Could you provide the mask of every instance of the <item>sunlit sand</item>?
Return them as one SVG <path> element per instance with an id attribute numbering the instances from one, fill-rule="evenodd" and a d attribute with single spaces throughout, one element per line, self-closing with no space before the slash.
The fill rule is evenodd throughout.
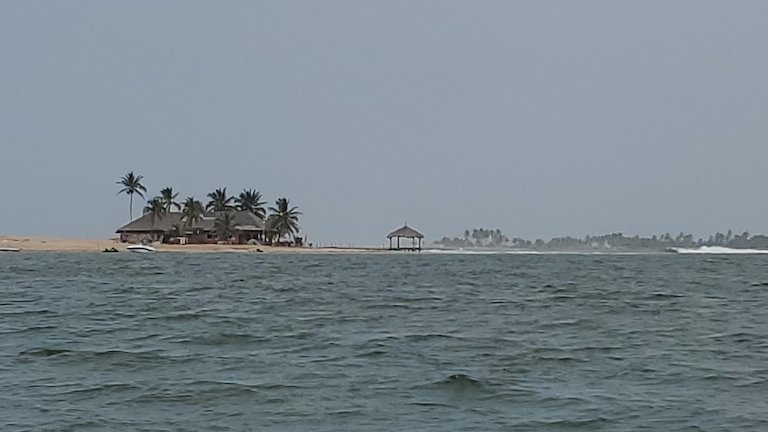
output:
<path id="1" fill-rule="evenodd" d="M 46 237 L 12 236 L 0 236 L 0 247 L 9 248 L 17 248 L 23 251 L 56 252 L 100 252 L 106 249 L 115 248 L 120 252 L 126 252 L 127 243 L 120 243 L 111 239 L 85 239 Z M 378 253 L 391 252 L 384 249 L 374 248 L 298 247 L 285 247 L 254 245 L 200 244 L 177 245 L 159 244 L 152 245 L 160 252 L 212 253 L 217 252 L 252 253 Z"/>

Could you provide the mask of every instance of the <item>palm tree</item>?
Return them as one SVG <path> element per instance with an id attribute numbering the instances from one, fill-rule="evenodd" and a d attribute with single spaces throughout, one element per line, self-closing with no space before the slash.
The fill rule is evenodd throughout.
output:
<path id="1" fill-rule="evenodd" d="M 261 201 L 262 197 L 261 193 L 257 191 L 249 189 L 244 189 L 235 200 L 238 210 L 250 212 L 263 221 L 266 216 L 266 212 L 263 206 L 266 203 Z"/>
<path id="2" fill-rule="evenodd" d="M 216 212 L 223 211 L 228 211 L 234 209 L 234 206 L 230 203 L 235 199 L 232 197 L 227 195 L 226 188 L 221 189 L 217 189 L 213 192 L 209 193 L 207 196 L 210 200 L 205 208 L 208 211 L 212 211 Z"/>
<path id="3" fill-rule="evenodd" d="M 182 211 L 182 218 L 186 227 L 190 227 L 197 221 L 201 221 L 205 212 L 204 208 L 202 203 L 193 197 L 188 197 L 185 202 Z"/>
<path id="4" fill-rule="evenodd" d="M 144 209 L 144 214 L 149 214 L 151 223 L 153 228 L 154 228 L 156 220 L 161 220 L 165 215 L 167 211 L 163 199 L 160 197 L 155 197 L 148 201 Z"/>
<path id="5" fill-rule="evenodd" d="M 173 207 L 174 207 L 178 210 L 182 209 L 181 208 L 180 204 L 174 200 L 178 197 L 178 193 L 174 193 L 172 187 L 167 187 L 162 189 L 160 193 L 160 197 L 165 207 L 166 212 L 170 212 Z"/>
<path id="6" fill-rule="evenodd" d="M 303 213 L 298 212 L 296 206 L 289 208 L 290 201 L 285 198 L 280 198 L 275 201 L 276 207 L 270 207 L 269 210 L 271 212 L 267 224 L 267 230 L 276 233 L 278 241 L 285 235 L 289 235 L 294 239 L 299 230 L 298 221 L 298 216 Z"/>
<path id="7" fill-rule="evenodd" d="M 120 179 L 117 183 L 123 187 L 117 194 L 126 193 L 129 197 L 129 211 L 130 219 L 133 220 L 132 215 L 132 209 L 133 195 L 136 194 L 143 198 L 144 198 L 143 192 L 148 190 L 140 183 L 144 176 L 140 175 L 134 175 L 133 170 Z"/>
<path id="8" fill-rule="evenodd" d="M 228 211 L 220 214 L 216 219 L 214 224 L 219 240 L 227 240 L 233 235 L 235 222 L 234 221 L 234 216 L 232 212 Z"/>

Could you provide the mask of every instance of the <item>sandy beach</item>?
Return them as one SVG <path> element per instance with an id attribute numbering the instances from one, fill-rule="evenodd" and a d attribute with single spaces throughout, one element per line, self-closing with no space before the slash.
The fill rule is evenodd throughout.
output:
<path id="1" fill-rule="evenodd" d="M 120 243 L 112 239 L 85 239 L 46 237 L 17 236 L 1 235 L 0 240 L 0 248 L 20 249 L 22 251 L 47 252 L 99 252 L 109 248 L 115 248 L 121 252 L 127 252 L 126 247 L 130 245 L 126 243 Z M 392 253 L 388 250 L 379 248 L 346 248 L 324 247 L 311 248 L 305 247 L 283 247 L 244 245 L 209 244 L 170 245 L 164 244 L 153 244 L 158 252 L 207 253 L 221 253 L 225 252 L 238 253 L 256 253 L 260 251 L 264 253 L 325 253 L 329 254 L 372 253 Z"/>

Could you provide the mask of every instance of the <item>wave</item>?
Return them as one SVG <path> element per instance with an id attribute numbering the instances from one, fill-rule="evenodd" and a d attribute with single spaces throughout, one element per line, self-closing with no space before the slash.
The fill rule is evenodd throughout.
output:
<path id="1" fill-rule="evenodd" d="M 596 426 L 613 422 L 609 418 L 599 417 L 594 417 L 571 419 L 562 418 L 548 419 L 528 421 L 519 425 L 532 428 L 537 430 L 543 427 L 547 429 L 578 429 L 587 428 L 591 430 Z"/>
<path id="2" fill-rule="evenodd" d="M 421 253 L 434 254 L 459 255 L 591 255 L 610 255 L 614 256 L 619 255 L 649 255 L 658 254 L 658 251 L 637 251 L 615 250 L 551 250 L 543 251 L 515 249 L 510 250 L 490 249 L 424 249 Z"/>
<path id="3" fill-rule="evenodd" d="M 768 250 L 750 249 L 738 249 L 716 246 L 703 246 L 699 248 L 679 248 L 677 247 L 669 248 L 670 251 L 682 254 L 768 254 Z"/>
<path id="4" fill-rule="evenodd" d="M 468 375 L 461 373 L 456 373 L 434 382 L 427 384 L 426 386 L 422 385 L 417 387 L 426 387 L 441 388 L 458 391 L 478 390 L 484 388 L 485 386 L 483 382 Z"/>

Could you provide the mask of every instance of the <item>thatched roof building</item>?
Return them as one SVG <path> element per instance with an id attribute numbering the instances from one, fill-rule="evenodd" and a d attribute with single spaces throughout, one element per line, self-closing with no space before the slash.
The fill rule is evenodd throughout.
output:
<path id="1" fill-rule="evenodd" d="M 393 231 L 387 235 L 389 242 L 389 249 L 394 250 L 416 250 L 420 251 L 422 247 L 422 240 L 425 236 L 421 233 L 405 224 L 403 227 Z M 409 247 L 405 246 L 401 247 L 400 238 L 411 239 L 411 246 Z M 393 240 L 397 241 L 393 244 Z"/>
<path id="2" fill-rule="evenodd" d="M 181 212 L 169 212 L 153 221 L 150 213 L 145 214 L 133 221 L 117 229 L 116 233 L 120 234 L 120 240 L 124 242 L 161 241 L 165 238 L 174 235 L 191 238 L 193 242 L 202 242 L 216 240 L 215 220 L 225 212 L 215 212 L 204 215 L 201 220 L 197 220 L 188 225 Z M 263 221 L 252 213 L 244 211 L 232 211 L 233 217 L 233 229 L 237 241 L 243 243 L 251 239 L 255 239 L 262 235 L 265 228 Z"/>
<path id="3" fill-rule="evenodd" d="M 166 213 L 162 218 L 155 218 L 154 222 L 152 221 L 151 214 L 147 213 L 127 224 L 117 229 L 116 232 L 120 234 L 127 233 L 148 233 L 159 232 L 163 233 L 174 229 L 174 225 L 180 225 L 182 214 L 179 212 Z"/>

